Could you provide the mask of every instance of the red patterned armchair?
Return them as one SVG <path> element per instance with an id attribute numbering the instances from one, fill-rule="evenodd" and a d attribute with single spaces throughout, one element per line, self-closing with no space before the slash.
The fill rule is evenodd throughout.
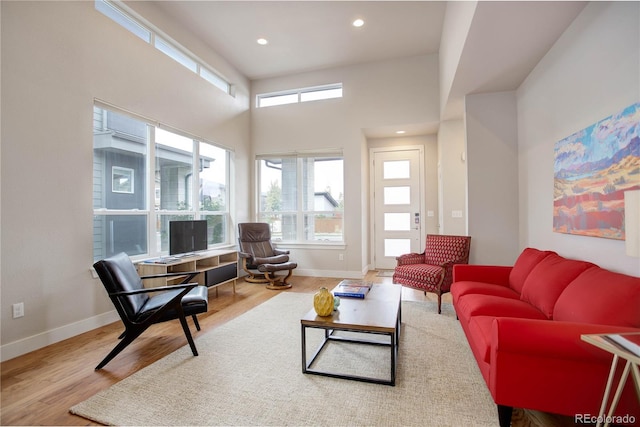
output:
<path id="1" fill-rule="evenodd" d="M 415 253 L 405 254 L 396 258 L 397 264 L 393 276 L 393 283 L 424 291 L 438 294 L 438 313 L 441 314 L 441 295 L 450 291 L 453 277 L 453 264 L 468 264 L 471 236 L 435 235 L 426 235 L 425 252 L 419 254 Z"/>

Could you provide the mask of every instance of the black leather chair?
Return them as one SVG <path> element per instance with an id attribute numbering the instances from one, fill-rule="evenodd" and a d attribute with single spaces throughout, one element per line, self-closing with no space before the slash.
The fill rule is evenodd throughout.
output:
<path id="1" fill-rule="evenodd" d="M 277 290 L 291 288 L 291 284 L 286 281 L 291 277 L 293 269 L 297 268 L 297 263 L 289 261 L 289 251 L 280 250 L 274 247 L 271 241 L 271 233 L 269 224 L 265 223 L 239 223 L 238 226 L 239 255 L 242 260 L 242 267 L 249 274 L 244 280 L 255 283 L 269 283 L 266 288 Z M 286 276 L 275 274 L 280 271 L 287 272 Z"/>
<path id="2" fill-rule="evenodd" d="M 93 265 L 116 309 L 125 327 L 123 334 L 119 337 L 120 341 L 95 369 L 99 370 L 104 366 L 153 324 L 175 319 L 179 319 L 194 356 L 198 355 L 197 350 L 189 329 L 185 316 L 192 316 L 197 329 L 201 329 L 195 314 L 207 312 L 208 306 L 208 290 L 206 286 L 201 286 L 196 283 L 187 283 L 199 272 L 182 272 L 140 277 L 128 256 L 124 253 L 120 253 L 111 257 L 97 262 Z M 186 276 L 180 284 L 161 287 L 149 288 L 143 288 L 142 279 L 164 277 L 170 276 Z"/>

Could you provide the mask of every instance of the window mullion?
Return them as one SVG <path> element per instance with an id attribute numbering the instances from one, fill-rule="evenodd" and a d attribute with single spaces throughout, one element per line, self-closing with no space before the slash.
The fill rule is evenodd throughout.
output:
<path id="1" fill-rule="evenodd" d="M 147 167 L 147 182 L 145 187 L 147 192 L 147 200 L 148 234 L 147 238 L 148 242 L 148 251 L 151 256 L 155 256 L 159 254 L 158 247 L 156 226 L 158 213 L 156 212 L 155 199 L 156 182 L 155 177 L 156 150 L 155 141 L 155 127 L 151 125 L 147 125 L 148 144 Z"/>
<path id="2" fill-rule="evenodd" d="M 200 187 L 200 151 L 199 142 L 195 139 L 193 140 L 192 175 L 191 195 L 192 203 L 192 209 L 191 209 L 194 213 L 194 219 L 201 219 L 200 212 L 201 214 L 200 205 L 199 193 Z"/>
<path id="3" fill-rule="evenodd" d="M 304 225 L 303 202 L 304 197 L 303 193 L 305 190 L 304 186 L 303 169 L 303 159 L 299 157 L 296 160 L 296 176 L 297 188 L 303 191 L 297 191 L 297 211 L 296 213 L 297 223 L 296 242 L 305 242 L 304 233 Z"/>

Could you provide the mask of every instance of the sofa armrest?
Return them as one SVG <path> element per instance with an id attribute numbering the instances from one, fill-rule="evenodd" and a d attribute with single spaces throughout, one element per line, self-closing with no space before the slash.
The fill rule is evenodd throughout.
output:
<path id="1" fill-rule="evenodd" d="M 520 407 L 567 415 L 598 412 L 613 356 L 581 340 L 581 334 L 596 334 L 640 330 L 633 328 L 557 321 L 510 318 L 496 318 L 492 323 L 491 349 L 488 378 L 489 391 L 497 405 Z M 629 393 L 624 393 L 616 413 L 621 414 L 638 412 L 636 397 L 629 386 Z"/>
<path id="2" fill-rule="evenodd" d="M 522 353 L 528 356 L 538 356 L 546 358 L 577 359 L 582 361 L 586 357 L 592 357 L 607 361 L 611 361 L 611 355 L 580 339 L 582 334 L 596 334 L 630 332 L 640 332 L 639 329 L 619 326 L 588 324 L 582 323 L 504 317 L 495 319 L 492 328 L 492 352 Z"/>
<path id="3" fill-rule="evenodd" d="M 509 266 L 493 266 L 483 265 L 457 264 L 453 268 L 453 282 L 464 281 L 471 281 L 495 284 L 504 286 L 508 286 L 509 282 L 509 276 L 513 267 Z"/>

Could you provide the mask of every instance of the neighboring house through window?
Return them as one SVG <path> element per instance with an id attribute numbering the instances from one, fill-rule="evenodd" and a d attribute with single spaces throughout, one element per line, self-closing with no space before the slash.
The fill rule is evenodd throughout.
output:
<path id="1" fill-rule="evenodd" d="M 94 215 L 93 238 L 94 242 L 93 257 L 95 261 L 122 251 L 133 257 L 156 256 L 167 253 L 169 245 L 168 234 L 170 220 L 203 219 L 208 220 L 208 245 L 213 246 L 229 243 L 229 196 L 228 192 L 230 151 L 197 139 L 172 132 L 144 119 L 96 105 L 94 109 L 93 203 Z"/>
<path id="2" fill-rule="evenodd" d="M 259 197 L 258 220 L 271 224 L 273 241 L 307 243 L 342 243 L 344 239 L 343 227 L 344 223 L 343 218 L 344 209 L 343 160 L 341 153 L 322 154 L 273 156 L 258 156 Z"/>

